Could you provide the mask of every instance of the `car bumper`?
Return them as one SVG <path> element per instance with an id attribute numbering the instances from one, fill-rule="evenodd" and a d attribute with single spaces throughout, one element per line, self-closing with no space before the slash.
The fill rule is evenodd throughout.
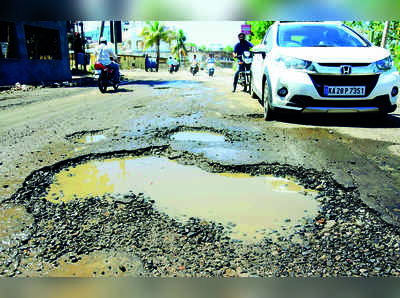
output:
<path id="1" fill-rule="evenodd" d="M 272 107 L 274 111 L 282 112 L 313 113 L 360 113 L 383 112 L 389 113 L 394 111 L 397 107 L 397 103 L 399 94 L 392 96 L 391 92 L 394 87 L 400 88 L 400 77 L 398 72 L 382 73 L 375 80 L 370 87 L 367 96 L 361 97 L 333 97 L 321 96 L 321 86 L 320 82 L 316 83 L 308 73 L 301 71 L 281 69 L 270 72 L 271 87 L 272 95 Z M 278 96 L 277 91 L 283 87 L 287 88 L 288 94 L 284 97 Z M 344 81 L 351 80 L 350 76 L 341 78 L 335 77 Z"/>

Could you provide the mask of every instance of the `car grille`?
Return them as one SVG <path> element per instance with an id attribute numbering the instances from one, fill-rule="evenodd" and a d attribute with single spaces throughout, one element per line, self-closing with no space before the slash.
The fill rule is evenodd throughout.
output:
<path id="1" fill-rule="evenodd" d="M 306 107 L 339 107 L 337 108 L 346 107 L 377 107 L 382 108 L 391 106 L 389 95 L 378 96 L 371 100 L 315 100 L 311 97 L 307 96 L 294 95 L 291 99 L 287 105 L 289 106 L 305 108 Z"/>
<path id="2" fill-rule="evenodd" d="M 361 67 L 370 65 L 372 63 L 318 63 L 319 65 L 327 67 L 339 67 L 343 65 L 349 65 L 353 67 Z"/>
<path id="3" fill-rule="evenodd" d="M 309 78 L 310 77 L 317 91 L 321 97 L 329 97 L 324 95 L 324 86 L 366 86 L 365 95 L 363 96 L 351 96 L 354 97 L 365 97 L 369 96 L 372 91 L 375 87 L 379 78 L 379 74 L 367 75 L 321 75 L 309 74 Z M 337 97 L 347 97 L 345 96 L 334 96 Z"/>

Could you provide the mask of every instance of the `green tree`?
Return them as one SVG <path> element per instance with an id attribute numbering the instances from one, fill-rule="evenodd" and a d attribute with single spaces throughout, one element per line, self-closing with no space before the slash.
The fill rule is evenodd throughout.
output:
<path id="1" fill-rule="evenodd" d="M 251 30 L 252 34 L 249 37 L 249 41 L 255 45 L 259 44 L 261 42 L 265 35 L 268 29 L 274 22 L 275 21 L 246 21 L 246 24 L 251 25 Z"/>
<path id="2" fill-rule="evenodd" d="M 146 26 L 145 26 L 140 34 L 140 36 L 144 37 L 144 50 L 150 47 L 155 46 L 157 51 L 156 64 L 156 72 L 159 68 L 160 46 L 160 42 L 162 41 L 170 43 L 175 39 L 176 35 L 174 31 L 167 30 L 164 24 L 163 26 L 158 20 L 153 22 L 146 22 Z"/>
<path id="3" fill-rule="evenodd" d="M 208 49 L 205 45 L 201 45 L 203 46 L 198 47 L 198 50 L 204 52 L 208 51 Z"/>
<path id="4" fill-rule="evenodd" d="M 186 48 L 194 49 L 197 50 L 197 48 L 198 48 L 196 44 L 192 42 L 188 43 L 186 43 Z"/>
<path id="5" fill-rule="evenodd" d="M 183 30 L 180 29 L 176 35 L 176 43 L 171 50 L 173 54 L 178 56 L 180 61 L 182 61 L 182 56 L 185 57 L 187 56 L 187 50 L 185 45 L 186 37 L 184 34 Z"/>
<path id="6" fill-rule="evenodd" d="M 229 46 L 227 46 L 222 50 L 226 53 L 231 54 L 233 53 L 233 47 Z"/>

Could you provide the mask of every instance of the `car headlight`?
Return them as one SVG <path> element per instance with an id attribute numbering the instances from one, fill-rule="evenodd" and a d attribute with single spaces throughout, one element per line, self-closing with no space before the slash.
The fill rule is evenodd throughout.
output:
<path id="1" fill-rule="evenodd" d="M 304 60 L 292 57 L 284 56 L 279 56 L 275 58 L 275 61 L 289 69 L 306 69 L 311 65 L 311 61 Z"/>
<path id="2" fill-rule="evenodd" d="M 392 56 L 389 56 L 385 58 L 376 62 L 376 67 L 380 70 L 389 70 L 391 69 L 393 65 L 393 61 L 391 57 Z"/>

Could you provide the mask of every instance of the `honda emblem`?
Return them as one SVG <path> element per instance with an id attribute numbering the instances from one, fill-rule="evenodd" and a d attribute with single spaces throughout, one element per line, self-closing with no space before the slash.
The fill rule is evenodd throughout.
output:
<path id="1" fill-rule="evenodd" d="M 349 65 L 342 65 L 340 68 L 341 72 L 343 75 L 347 75 L 351 74 L 352 70 L 352 67 Z"/>

